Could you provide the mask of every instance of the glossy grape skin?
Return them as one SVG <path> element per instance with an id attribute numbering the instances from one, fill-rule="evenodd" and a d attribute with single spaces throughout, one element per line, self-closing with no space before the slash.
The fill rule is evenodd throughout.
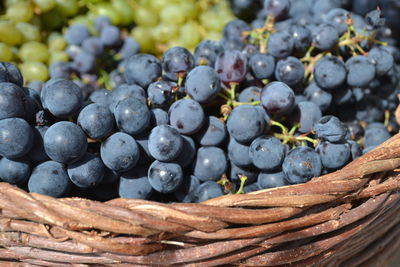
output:
<path id="1" fill-rule="evenodd" d="M 345 64 L 348 72 L 347 79 L 347 84 L 353 87 L 365 87 L 375 78 L 376 70 L 374 65 L 368 57 L 360 56 L 353 56 L 347 60 Z"/>
<path id="2" fill-rule="evenodd" d="M 261 92 L 261 103 L 266 110 L 270 114 L 284 114 L 292 110 L 294 106 L 295 95 L 293 91 L 289 86 L 282 82 L 271 82 L 264 87 Z"/>
<path id="3" fill-rule="evenodd" d="M 20 118 L 8 118 L 6 119 L 0 120 L 0 155 L 1 155 L 10 159 L 14 159 L 22 157 L 29 152 L 33 145 L 33 133 L 29 124 L 24 120 Z"/>
<path id="4" fill-rule="evenodd" d="M 22 89 L 18 86 L 12 83 L 6 82 L 0 82 L 0 119 L 4 119 L 14 117 L 23 117 L 25 114 L 24 102 L 26 101 L 26 97 Z"/>
<path id="5" fill-rule="evenodd" d="M 115 108 L 119 102 L 126 99 L 131 98 L 138 100 L 145 104 L 146 102 L 146 96 L 145 92 L 142 87 L 139 86 L 134 84 L 129 85 L 127 84 L 122 84 L 115 88 L 114 88 L 108 96 L 108 100 L 110 111 L 114 113 Z"/>
<path id="6" fill-rule="evenodd" d="M 196 66 L 201 65 L 207 65 L 211 67 L 213 67 L 215 63 L 215 61 L 218 55 L 222 50 L 221 46 L 218 42 L 209 40 L 202 40 L 196 47 L 194 53 L 194 58 L 195 64 Z"/>
<path id="7" fill-rule="evenodd" d="M 296 53 L 303 54 L 306 52 L 312 41 L 312 36 L 310 30 L 306 27 L 302 25 L 296 24 L 294 24 L 289 27 L 288 31 L 292 38 L 294 43 L 294 52 Z"/>
<path id="8" fill-rule="evenodd" d="M 314 70 L 314 78 L 317 84 L 322 88 L 330 90 L 336 88 L 340 86 L 345 82 L 347 73 L 345 65 L 343 61 L 337 57 L 333 56 L 325 56 L 316 63 Z"/>
<path id="9" fill-rule="evenodd" d="M 162 161 L 170 161 L 178 157 L 181 151 L 183 146 L 183 142 L 182 138 L 177 130 L 168 125 L 161 125 L 153 128 L 151 132 L 149 137 L 149 141 L 148 145 L 150 153 L 155 159 Z"/>
<path id="10" fill-rule="evenodd" d="M 256 107 L 249 105 L 241 105 L 233 109 L 232 113 L 229 115 L 227 123 L 227 129 L 230 135 L 237 141 L 241 143 L 249 143 L 257 137 L 261 135 L 265 128 L 265 121 L 262 113 L 258 111 Z"/>
<path id="11" fill-rule="evenodd" d="M 280 59 L 288 57 L 292 53 L 294 45 L 294 42 L 291 36 L 286 32 L 275 32 L 270 35 L 267 46 L 268 52 L 270 54 L 275 57 L 275 58 Z"/>
<path id="12" fill-rule="evenodd" d="M 303 93 L 306 98 L 307 101 L 310 101 L 316 104 L 320 109 L 323 112 L 327 111 L 330 106 L 332 102 L 332 94 L 329 92 L 325 91 L 319 87 L 318 86 L 315 82 L 311 82 L 306 88 Z"/>
<path id="13" fill-rule="evenodd" d="M 36 127 L 32 127 L 33 137 L 33 145 L 28 155 L 30 159 L 36 162 L 43 162 L 49 160 L 49 158 L 45 151 L 43 142 L 43 138 L 45 133 L 49 127 L 47 126 L 34 126 Z"/>
<path id="14" fill-rule="evenodd" d="M 200 184 L 200 180 L 196 177 L 193 175 L 188 176 L 190 177 L 184 177 L 182 183 L 178 189 L 174 192 L 174 194 L 178 201 L 185 203 L 193 202 L 193 192 Z"/>
<path id="15" fill-rule="evenodd" d="M 174 100 L 174 96 L 173 91 L 177 88 L 177 84 L 175 82 L 160 80 L 161 81 L 157 81 L 150 84 L 147 89 L 148 97 L 150 101 L 152 106 L 160 107 L 165 108 L 169 106 L 173 101 Z"/>
<path id="16" fill-rule="evenodd" d="M 249 145 L 245 145 L 238 142 L 233 138 L 230 138 L 229 141 L 227 149 L 228 153 L 228 156 L 231 162 L 239 167 L 243 167 L 250 166 L 252 165 L 252 161 L 249 155 L 250 146 Z"/>
<path id="17" fill-rule="evenodd" d="M 215 198 L 223 195 L 223 191 L 220 185 L 218 184 L 214 181 L 206 181 L 196 188 L 192 193 L 194 202 L 202 202 L 212 198 Z"/>
<path id="18" fill-rule="evenodd" d="M 383 48 L 379 47 L 373 47 L 368 53 L 368 57 L 375 66 L 376 70 L 376 74 L 381 76 L 384 75 L 389 72 L 389 71 L 392 67 L 394 63 L 394 60 L 392 55 L 388 51 Z"/>
<path id="19" fill-rule="evenodd" d="M 147 174 L 147 166 L 138 165 L 135 168 L 121 174 L 119 185 L 119 196 L 122 198 L 145 199 L 147 199 L 152 195 L 153 189 L 149 181 Z"/>
<path id="20" fill-rule="evenodd" d="M 314 123 L 313 130 L 318 138 L 334 143 L 340 142 L 344 141 L 345 138 L 347 133 L 347 129 L 345 125 L 336 117 L 331 115 L 321 117 L 315 124 Z"/>
<path id="21" fill-rule="evenodd" d="M 148 178 L 151 185 L 156 191 L 163 193 L 170 193 L 176 191 L 182 183 L 183 179 L 183 175 L 182 170 L 179 164 L 175 163 L 170 163 L 162 162 L 155 160 L 150 166 L 148 170 Z"/>
<path id="22" fill-rule="evenodd" d="M 124 75 L 125 79 L 128 84 L 136 84 L 146 89 L 149 84 L 155 81 L 161 76 L 162 70 L 162 66 L 159 60 L 155 57 L 151 55 L 147 54 L 135 54 L 128 59 L 125 68 Z"/>
<path id="23" fill-rule="evenodd" d="M 206 103 L 212 101 L 216 97 L 219 92 L 221 88 L 220 81 L 219 77 L 213 68 L 208 66 L 197 66 L 189 72 L 185 82 L 185 89 L 188 95 L 193 99 L 200 103 Z"/>
<path id="24" fill-rule="evenodd" d="M 267 16 L 271 16 L 278 20 L 281 20 L 287 17 L 290 8 L 291 2 L 288 0 L 265 0 L 263 4 L 263 6 Z"/>
<path id="25" fill-rule="evenodd" d="M 74 123 L 66 121 L 62 121 L 56 123 L 49 127 L 44 135 L 44 145 L 46 153 L 52 160 L 56 161 L 61 163 L 68 164 L 72 163 L 80 159 L 85 154 L 87 147 L 87 143 L 86 136 L 82 129 Z"/>
<path id="26" fill-rule="evenodd" d="M 289 56 L 288 58 L 282 59 L 277 62 L 275 72 L 275 76 L 277 80 L 283 82 L 288 85 L 291 86 L 295 85 L 299 83 L 303 80 L 304 74 L 304 66 L 302 62 L 298 59 L 295 57 Z"/>
<path id="27" fill-rule="evenodd" d="M 335 27 L 333 25 L 329 24 L 320 24 L 314 29 L 312 33 L 313 39 L 313 43 L 315 47 L 323 51 L 329 50 L 334 47 L 337 43 L 339 39 L 339 34 Z"/>
<path id="28" fill-rule="evenodd" d="M 68 165 L 67 171 L 68 175 L 73 183 L 77 186 L 82 188 L 86 188 L 95 186 L 101 183 L 105 173 L 106 168 L 99 156 L 90 153 L 86 153 L 82 158 L 77 161 L 73 163 Z"/>
<path id="29" fill-rule="evenodd" d="M 282 169 L 285 174 L 287 178 L 287 182 L 291 184 L 295 184 L 302 183 L 309 181 L 312 177 L 317 177 L 321 174 L 322 166 L 321 159 L 318 153 L 312 149 L 308 147 L 296 147 L 290 151 L 286 156 L 282 165 Z"/>
<path id="30" fill-rule="evenodd" d="M 90 36 L 89 29 L 88 31 L 87 27 L 81 24 L 72 24 L 67 30 L 65 34 L 65 38 L 68 43 L 68 44 L 77 45 L 81 45 L 84 40 Z"/>
<path id="31" fill-rule="evenodd" d="M 200 130 L 204 122 L 204 112 L 202 107 L 197 101 L 190 99 L 180 99 L 172 104 L 168 112 L 170 124 L 173 127 L 181 134 L 191 134 L 195 133 Z"/>
<path id="32" fill-rule="evenodd" d="M 274 57 L 268 54 L 266 54 L 256 53 L 251 56 L 248 63 L 250 73 L 257 79 L 269 79 L 274 74 L 275 66 L 275 61 Z"/>
<path id="33" fill-rule="evenodd" d="M 24 80 L 22 75 L 19 69 L 13 64 L 9 62 L 0 62 L 0 72 L 3 74 L 0 74 L 5 76 L 0 79 L 0 80 L 6 82 L 14 83 L 16 85 L 20 87 L 22 87 L 24 83 Z"/>
<path id="34" fill-rule="evenodd" d="M 232 83 L 238 83 L 244 80 L 245 76 L 247 73 L 247 58 L 240 51 L 236 50 L 225 50 L 219 54 L 216 60 L 214 68 L 218 75 L 221 81 L 227 84 Z"/>
<path id="35" fill-rule="evenodd" d="M 31 165 L 30 160 L 28 157 L 24 157 L 12 160 L 8 159 L 4 157 L 0 159 L 0 177 L 2 181 L 12 184 L 21 184 L 26 181 L 27 181 L 31 173 Z"/>
<path id="36" fill-rule="evenodd" d="M 152 126 L 156 126 L 166 124 L 168 124 L 169 121 L 168 114 L 165 110 L 158 108 L 154 108 L 150 110 L 151 115 L 150 119 L 150 123 Z"/>
<path id="37" fill-rule="evenodd" d="M 60 79 L 56 80 L 51 80 L 47 82 L 45 86 L 46 90 L 42 90 L 41 97 L 43 106 L 51 112 L 54 116 L 62 118 L 67 118 L 74 115 L 78 113 L 83 104 L 83 96 L 81 91 L 79 87 L 73 82 L 69 80 Z"/>
<path id="38" fill-rule="evenodd" d="M 185 48 L 181 47 L 172 47 L 165 52 L 162 59 L 162 67 L 166 78 L 172 81 L 178 81 L 178 76 L 181 75 L 185 76 L 194 66 L 194 58 L 192 54 Z"/>
<path id="39" fill-rule="evenodd" d="M 202 128 L 196 135 L 196 139 L 198 143 L 202 146 L 218 146 L 225 139 L 226 135 L 226 127 L 224 123 L 216 117 L 214 116 L 208 116 L 205 120 L 204 124 Z"/>
<path id="40" fill-rule="evenodd" d="M 108 168 L 117 172 L 122 172 L 127 171 L 135 166 L 139 159 L 140 155 L 138 146 L 134 138 L 127 134 L 121 132 L 117 132 L 112 135 L 105 140 L 101 145 L 100 151 L 100 155 L 103 162 Z"/>
<path id="41" fill-rule="evenodd" d="M 285 155 L 285 148 L 281 141 L 276 138 L 272 136 L 268 136 L 264 135 L 259 137 L 252 141 L 249 150 L 249 156 L 255 166 L 260 169 L 264 171 L 270 171 L 274 170 L 279 169 L 284 159 Z"/>
<path id="42" fill-rule="evenodd" d="M 347 31 L 348 26 L 346 22 L 350 14 L 347 10 L 340 8 L 334 8 L 327 13 L 324 19 L 324 22 L 328 23 L 334 26 L 337 30 L 339 34 L 340 35 L 341 35 Z"/>
<path id="43" fill-rule="evenodd" d="M 131 135 L 139 134 L 146 129 L 149 124 L 151 114 L 145 103 L 144 103 L 139 100 L 132 98 L 128 98 L 123 100 L 119 101 L 114 110 L 114 114 L 117 126 L 122 131 Z"/>
<path id="44" fill-rule="evenodd" d="M 264 189 L 278 187 L 288 185 L 286 176 L 282 171 L 278 172 L 260 172 L 257 179 L 257 184 L 259 185 L 260 189 Z"/>
<path id="45" fill-rule="evenodd" d="M 94 103 L 88 105 L 82 109 L 78 116 L 77 123 L 84 131 L 88 137 L 95 139 L 100 139 L 106 137 L 110 134 L 114 127 L 114 118 L 112 114 L 106 106 Z"/>
<path id="46" fill-rule="evenodd" d="M 351 154 L 350 145 L 347 143 L 331 143 L 328 141 L 323 141 L 317 146 L 316 151 L 320 154 L 322 166 L 329 170 L 336 170 L 341 168 L 347 163 L 348 163 L 351 158 Z"/>
<path id="47" fill-rule="evenodd" d="M 71 182 L 68 176 L 64 165 L 60 163 L 53 161 L 46 161 L 36 166 L 33 170 L 28 183 L 29 192 L 33 192 L 50 196 L 55 197 L 61 197 L 67 194 L 71 187 Z"/>
<path id="48" fill-rule="evenodd" d="M 255 101 L 259 101 L 260 99 L 261 92 L 261 88 L 255 86 L 251 86 L 246 88 L 242 91 L 241 91 L 238 97 L 238 101 L 241 102 L 246 102 L 250 103 Z"/>
<path id="49" fill-rule="evenodd" d="M 197 152 L 194 168 L 193 174 L 202 181 L 207 181 L 211 180 L 215 181 L 219 180 L 221 176 L 226 170 L 227 166 L 227 162 L 225 154 L 223 150 L 217 147 L 208 146 L 210 147 L 200 147 Z"/>
<path id="50" fill-rule="evenodd" d="M 196 147 L 195 143 L 191 137 L 187 136 L 181 135 L 183 143 L 182 145 L 182 149 L 179 155 L 175 160 L 182 168 L 184 168 L 188 166 L 192 163 L 194 158 L 196 154 Z"/>

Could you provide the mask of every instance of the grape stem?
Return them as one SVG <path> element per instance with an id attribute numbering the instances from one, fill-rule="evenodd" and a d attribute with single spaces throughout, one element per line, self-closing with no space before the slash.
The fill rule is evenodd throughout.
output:
<path id="1" fill-rule="evenodd" d="M 240 176 L 240 186 L 236 193 L 237 194 L 242 194 L 246 193 L 244 191 L 244 187 L 245 183 L 247 180 L 247 176 L 241 175 Z"/>

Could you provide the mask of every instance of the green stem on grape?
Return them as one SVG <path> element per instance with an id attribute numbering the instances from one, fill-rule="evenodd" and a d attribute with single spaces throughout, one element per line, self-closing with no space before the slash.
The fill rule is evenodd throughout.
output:
<path id="1" fill-rule="evenodd" d="M 234 107 L 236 107 L 242 105 L 254 105 L 252 106 L 258 105 L 262 102 L 261 101 L 245 102 L 232 101 L 233 108 Z"/>
<path id="2" fill-rule="evenodd" d="M 244 191 L 244 186 L 247 179 L 247 176 L 241 175 L 240 178 L 240 186 L 236 193 L 237 194 L 242 194 L 246 193 Z"/>
<path id="3" fill-rule="evenodd" d="M 224 94 L 220 92 L 219 94 L 218 92 L 218 96 L 222 98 L 227 101 L 231 100 L 228 98 L 230 97 L 228 97 Z"/>
<path id="4" fill-rule="evenodd" d="M 385 110 L 384 115 L 384 126 L 387 128 L 389 126 L 390 116 L 390 112 L 389 110 Z"/>
<path id="5" fill-rule="evenodd" d="M 178 77 L 178 82 L 177 83 L 178 87 L 181 87 L 183 82 L 183 74 L 182 76 L 179 72 Z"/>
<path id="6" fill-rule="evenodd" d="M 265 85 L 269 83 L 269 79 L 262 79 L 261 81 L 263 85 Z"/>
<path id="7" fill-rule="evenodd" d="M 230 98 L 233 102 L 235 99 L 236 93 L 236 89 L 238 85 L 238 83 L 232 82 L 230 84 L 229 82 L 230 88 Z"/>

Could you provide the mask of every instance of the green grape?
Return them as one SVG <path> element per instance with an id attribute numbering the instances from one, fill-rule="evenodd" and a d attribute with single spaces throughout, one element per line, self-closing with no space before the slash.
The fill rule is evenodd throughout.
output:
<path id="1" fill-rule="evenodd" d="M 214 31 L 207 31 L 207 32 L 203 39 L 208 40 L 210 40 L 219 41 L 221 38 L 222 37 L 220 32 Z"/>
<path id="2" fill-rule="evenodd" d="M 27 82 L 35 80 L 42 81 L 47 81 L 49 77 L 47 66 L 41 62 L 36 62 L 32 61 L 30 62 L 26 62 L 22 63 L 19 67 L 24 78 Z"/>
<path id="3" fill-rule="evenodd" d="M 185 18 L 184 11 L 180 5 L 175 4 L 173 5 L 169 5 L 163 8 L 160 13 L 160 18 L 161 22 L 171 24 L 175 24 L 179 25 L 184 24 L 185 20 Z"/>
<path id="4" fill-rule="evenodd" d="M 88 17 L 89 16 L 84 15 L 80 15 L 75 17 L 71 20 L 69 22 L 70 25 L 75 24 L 82 24 L 86 26 L 91 34 L 95 35 L 97 32 L 95 28 L 93 20 Z"/>
<path id="5" fill-rule="evenodd" d="M 49 61 L 49 65 L 51 65 L 53 63 L 62 61 L 63 62 L 68 62 L 69 60 L 69 56 L 66 52 L 62 51 L 51 51 Z"/>
<path id="6" fill-rule="evenodd" d="M 105 16 L 109 17 L 113 25 L 120 25 L 121 21 L 121 18 L 120 18 L 118 13 L 113 6 L 109 3 L 99 3 L 101 4 L 97 4 L 90 7 L 92 12 L 97 16 Z"/>
<path id="7" fill-rule="evenodd" d="M 8 45 L 4 43 L 0 42 L 0 61 L 3 61 L 8 62 L 12 61 L 13 57 L 13 53 L 12 48 Z"/>
<path id="8" fill-rule="evenodd" d="M 121 19 L 121 25 L 127 25 L 133 22 L 134 12 L 131 6 L 128 2 L 127 0 L 112 0 L 111 3 L 114 8 L 118 13 Z"/>
<path id="9" fill-rule="evenodd" d="M 153 13 L 158 14 L 166 7 L 171 4 L 178 3 L 180 3 L 176 1 L 160 0 L 144 0 L 146 1 L 141 1 L 140 4 L 141 6 L 145 6 L 149 8 Z"/>
<path id="10" fill-rule="evenodd" d="M 187 2 L 183 2 L 180 4 L 181 10 L 183 10 L 184 13 L 187 20 L 196 20 L 198 16 L 200 13 L 200 11 L 198 7 L 195 3 L 188 1 Z"/>
<path id="11" fill-rule="evenodd" d="M 56 32 L 53 32 L 49 35 L 48 40 L 48 46 L 50 50 L 57 51 L 62 51 L 66 48 L 67 44 L 67 43 L 65 39 L 60 33 Z"/>
<path id="12" fill-rule="evenodd" d="M 62 15 L 55 10 L 54 9 L 49 12 L 44 13 L 41 15 L 41 19 L 42 23 L 44 29 L 51 31 L 61 28 L 66 20 L 65 16 Z"/>
<path id="13" fill-rule="evenodd" d="M 16 28 L 14 24 L 8 21 L 0 21 L 0 41 L 12 46 L 21 44 L 23 40 L 23 36 L 20 31 Z"/>
<path id="14" fill-rule="evenodd" d="M 174 39 L 178 37 L 179 28 L 178 26 L 173 24 L 168 24 L 162 23 L 153 28 L 152 33 L 153 39 L 158 42 L 165 43 L 172 39 Z"/>
<path id="15" fill-rule="evenodd" d="M 137 25 L 144 26 L 156 26 L 158 23 L 158 18 L 156 14 L 152 12 L 153 11 L 147 8 L 138 6 L 134 11 L 134 20 Z"/>
<path id="16" fill-rule="evenodd" d="M 8 7 L 6 13 L 6 17 L 10 20 L 14 22 L 27 22 L 31 20 L 34 14 L 34 12 L 33 7 L 29 1 L 25 1 L 27 2 L 18 2 L 13 4 Z"/>
<path id="17" fill-rule="evenodd" d="M 191 49 L 195 48 L 197 44 L 201 41 L 201 36 L 200 32 L 199 27 L 195 22 L 189 22 L 181 26 L 180 31 L 179 39 L 183 45 L 181 46 Z"/>
<path id="18" fill-rule="evenodd" d="M 49 58 L 50 55 L 47 46 L 39 42 L 37 42 L 31 41 L 33 42 L 28 42 L 23 44 L 20 49 L 19 52 L 19 56 L 22 61 L 29 61 L 46 62 Z"/>
<path id="19" fill-rule="evenodd" d="M 140 46 L 142 52 L 146 52 L 150 53 L 156 51 L 155 47 L 154 40 L 151 33 L 151 28 L 148 28 L 139 26 L 132 29 L 131 35 L 139 42 Z"/>
<path id="20" fill-rule="evenodd" d="M 221 15 L 217 13 L 210 10 L 205 12 L 200 15 L 200 22 L 203 27 L 208 30 L 215 31 L 220 31 L 223 29 L 223 25 L 221 26 L 222 20 L 221 22 L 220 16 Z"/>
<path id="21" fill-rule="evenodd" d="M 55 0 L 33 0 L 33 1 L 40 10 L 41 12 L 45 12 L 49 11 L 55 7 Z"/>
<path id="22" fill-rule="evenodd" d="M 38 41 L 38 43 L 41 39 L 40 29 L 36 26 L 25 22 L 21 22 L 16 24 L 16 28 L 20 31 L 23 36 L 24 42 L 34 41 Z"/>
<path id="23" fill-rule="evenodd" d="M 56 7 L 55 7 L 58 12 L 66 16 L 72 16 L 78 13 L 79 8 L 78 1 L 76 0 L 67 0 L 69 1 L 63 0 L 55 0 L 56 2 Z"/>

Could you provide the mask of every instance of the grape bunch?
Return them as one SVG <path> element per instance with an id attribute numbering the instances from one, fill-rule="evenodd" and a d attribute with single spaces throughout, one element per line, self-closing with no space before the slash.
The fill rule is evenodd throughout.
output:
<path id="1" fill-rule="evenodd" d="M 28 190 L 56 197 L 77 196 L 100 200 L 108 200 L 116 197 L 148 199 L 162 201 L 199 202 L 226 194 L 238 194 L 268 188 L 308 182 L 315 177 L 337 170 L 361 155 L 373 149 L 399 130 L 394 113 L 399 103 L 399 50 L 391 43 L 398 40 L 386 32 L 381 9 L 372 9 L 363 17 L 342 6 L 341 2 L 317 0 L 314 5 L 296 5 L 297 1 L 273 0 L 263 2 L 262 9 L 250 25 L 242 20 L 233 20 L 224 26 L 222 40 L 204 40 L 198 43 L 193 52 L 181 46 L 175 46 L 166 50 L 161 59 L 150 54 L 133 52 L 123 59 L 119 65 L 110 65 L 110 73 L 117 72 L 118 81 L 109 84 L 111 90 L 98 87 L 91 88 L 70 79 L 72 74 L 55 76 L 43 84 L 37 83 L 24 87 L 23 76 L 14 65 L 4 62 L 0 66 L 0 179 Z M 101 36 L 107 27 L 118 30 L 105 16 L 97 19 L 100 36 L 94 36 L 81 24 L 72 24 L 64 35 L 69 44 L 92 55 L 103 48 L 121 52 L 122 34 L 115 34 L 119 43 L 110 43 L 113 29 L 102 42 Z M 74 66 L 74 73 L 82 78 L 91 71 L 77 69 L 91 62 L 80 54 L 69 66 Z M 94 67 L 106 61 L 100 56 Z M 90 53 L 84 44 L 94 39 L 90 46 Z M 314 12 L 315 5 L 324 12 Z"/>

